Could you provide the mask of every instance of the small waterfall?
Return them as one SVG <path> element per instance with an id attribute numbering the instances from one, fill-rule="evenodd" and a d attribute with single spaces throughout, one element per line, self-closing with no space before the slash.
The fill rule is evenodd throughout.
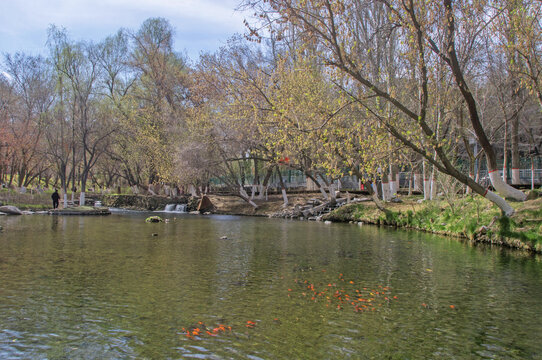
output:
<path id="1" fill-rule="evenodd" d="M 186 212 L 186 206 L 188 205 L 184 204 L 177 204 L 175 208 L 175 212 L 179 212 L 183 213 Z"/>
<path id="2" fill-rule="evenodd" d="M 186 211 L 186 204 L 167 204 L 165 207 L 164 212 L 170 212 L 181 213 L 185 213 Z"/>

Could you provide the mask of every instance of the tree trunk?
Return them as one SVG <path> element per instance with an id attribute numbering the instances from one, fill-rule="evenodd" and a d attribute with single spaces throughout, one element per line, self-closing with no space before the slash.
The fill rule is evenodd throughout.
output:
<path id="1" fill-rule="evenodd" d="M 485 132 L 480 120 L 475 99 L 464 78 L 462 70 L 458 60 L 455 48 L 455 20 L 452 7 L 452 0 L 444 0 L 444 5 L 446 10 L 447 42 L 447 50 L 450 60 L 449 65 L 455 80 L 467 105 L 472 126 L 477 138 L 485 153 L 491 182 L 496 191 L 505 197 L 509 197 L 521 201 L 526 200 L 526 194 L 505 183 L 498 174 L 498 167 L 495 152 Z"/>
<path id="2" fill-rule="evenodd" d="M 508 148 L 508 121 L 509 120 L 505 119 L 504 132 L 503 153 L 503 161 L 502 174 L 503 172 L 502 178 L 504 183 L 507 183 L 507 178 Z"/>
<path id="3" fill-rule="evenodd" d="M 255 209 L 259 208 L 258 207 L 258 205 L 253 202 L 248 196 L 248 195 L 244 189 L 243 187 L 239 187 L 239 196 L 248 203 Z"/>
<path id="4" fill-rule="evenodd" d="M 437 191 L 436 171 L 435 167 L 433 166 L 431 171 L 430 182 L 430 199 L 432 200 L 436 199 Z M 435 161 L 436 159 L 436 154 L 435 156 Z"/>
<path id="5" fill-rule="evenodd" d="M 321 184 L 317 179 L 314 179 L 316 184 L 319 188 L 319 189 L 323 196 L 326 201 L 330 200 L 329 199 L 328 195 L 325 190 L 323 186 Z M 327 186 L 327 182 L 325 178 L 320 174 L 318 174 L 326 186 Z"/>
<path id="6" fill-rule="evenodd" d="M 84 206 L 85 204 L 85 191 L 81 191 L 79 197 L 79 206 Z"/>
<path id="7" fill-rule="evenodd" d="M 288 199 L 286 191 L 286 188 L 279 168 L 277 165 L 276 170 L 277 174 L 279 178 L 281 188 L 284 204 L 281 206 L 286 207 L 288 206 Z"/>
<path id="8" fill-rule="evenodd" d="M 423 190 L 424 200 L 430 200 L 430 196 L 431 190 L 429 175 L 429 170 L 426 168 L 428 167 L 425 160 L 424 160 L 422 165 L 423 171 Z"/>
<path id="9" fill-rule="evenodd" d="M 389 188 L 391 196 L 396 196 L 399 188 L 397 178 L 398 173 L 397 170 L 397 166 L 392 164 L 390 164 L 389 169 Z"/>
<path id="10" fill-rule="evenodd" d="M 254 177 L 251 195 L 250 199 L 254 199 L 254 198 L 259 186 L 259 180 L 258 163 L 256 159 L 254 159 Z"/>
<path id="11" fill-rule="evenodd" d="M 512 121 L 511 147 L 512 167 L 511 165 L 512 171 L 512 184 L 517 185 L 521 184 L 520 175 L 520 165 L 519 142 L 519 118 L 517 115 Z"/>
<path id="12" fill-rule="evenodd" d="M 389 181 L 387 173 L 384 172 L 382 175 L 382 200 L 385 202 L 389 202 L 391 199 L 391 195 L 390 190 Z"/>
<path id="13" fill-rule="evenodd" d="M 535 188 L 535 179 L 534 156 L 531 156 L 531 190 L 534 190 Z"/>
<path id="14" fill-rule="evenodd" d="M 271 178 L 273 170 L 273 167 L 269 167 L 267 170 L 263 183 L 260 185 L 259 189 L 259 193 L 257 199 L 263 199 L 267 200 L 267 189 L 269 181 L 270 177 Z"/>

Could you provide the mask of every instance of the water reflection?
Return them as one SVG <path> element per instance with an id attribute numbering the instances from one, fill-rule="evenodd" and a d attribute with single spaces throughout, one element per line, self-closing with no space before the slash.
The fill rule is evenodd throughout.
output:
<path id="1" fill-rule="evenodd" d="M 7 219 L 1 224 L 6 230 L 0 237 L 0 358 L 167 358 L 190 357 L 233 358 L 379 358 L 395 356 L 406 358 L 522 358 L 542 356 L 538 335 L 542 329 L 537 316 L 542 309 L 542 269 L 539 261 L 491 248 L 474 248 L 456 241 L 414 232 L 404 232 L 368 227 L 218 216 L 204 217 L 170 215 L 168 224 L 146 224 L 144 213 L 100 218 L 35 216 Z M 232 333 L 195 340 L 184 337 L 181 330 L 202 322 L 210 328 L 219 324 L 232 325 Z M 358 298 L 372 298 L 373 310 L 355 311 Z M 369 295 L 384 288 L 390 293 Z M 247 321 L 255 322 L 253 328 L 246 327 Z"/>

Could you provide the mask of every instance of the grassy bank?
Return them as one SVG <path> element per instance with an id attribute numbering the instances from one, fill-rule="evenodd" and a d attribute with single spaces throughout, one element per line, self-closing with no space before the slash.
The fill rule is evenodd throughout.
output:
<path id="1" fill-rule="evenodd" d="M 405 197 L 402 203 L 395 203 L 386 204 L 386 211 L 381 211 L 372 203 L 353 204 L 344 206 L 324 216 L 322 220 L 329 220 L 339 222 L 360 222 L 409 228 L 429 232 L 464 238 L 474 242 L 483 242 L 500 244 L 506 246 L 542 253 L 542 198 L 519 203 L 511 203 L 516 210 L 515 214 L 511 217 L 502 217 L 499 209 L 487 200 L 478 196 L 469 196 L 456 199 L 452 202 L 440 201 L 430 201 L 418 203 L 419 198 L 413 197 Z"/>

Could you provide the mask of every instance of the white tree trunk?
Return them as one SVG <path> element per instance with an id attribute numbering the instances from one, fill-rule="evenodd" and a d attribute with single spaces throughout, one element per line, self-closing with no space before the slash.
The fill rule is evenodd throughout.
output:
<path id="1" fill-rule="evenodd" d="M 493 192 L 488 190 L 484 197 L 490 201 L 494 203 L 503 211 L 506 216 L 510 216 L 514 214 L 514 209 L 506 202 L 507 201 Z M 499 177 L 497 172 L 497 177 Z"/>
<path id="2" fill-rule="evenodd" d="M 306 180 L 306 190 L 311 191 L 316 191 L 318 187 L 316 183 L 309 177 L 307 175 Z"/>
<path id="3" fill-rule="evenodd" d="M 83 190 L 80 194 L 79 199 L 79 206 L 84 206 L 85 204 L 85 193 Z"/>
<path id="4" fill-rule="evenodd" d="M 389 178 L 391 179 L 389 183 L 389 188 L 390 196 L 392 196 L 396 195 L 397 191 L 397 183 L 395 179 L 393 178 L 392 173 L 390 173 Z"/>
<path id="5" fill-rule="evenodd" d="M 512 184 L 518 185 L 521 184 L 520 175 L 520 169 L 518 168 L 512 168 Z"/>
<path id="6" fill-rule="evenodd" d="M 288 206 L 288 199 L 286 191 L 286 189 L 282 189 L 283 202 L 284 202 L 282 206 L 284 207 Z"/>
<path id="7" fill-rule="evenodd" d="M 389 182 L 382 182 L 382 193 L 383 201 L 386 202 L 390 201 L 391 200 L 391 196 Z"/>
<path id="8" fill-rule="evenodd" d="M 256 199 L 263 200 L 266 195 L 267 190 L 267 186 L 264 186 L 262 183 L 260 186 L 259 184 L 258 197 L 257 195 Z"/>
<path id="9" fill-rule="evenodd" d="M 330 183 L 329 190 L 330 198 L 331 200 L 335 200 L 336 198 L 336 194 L 335 185 L 333 182 L 331 185 Z"/>
<path id="10" fill-rule="evenodd" d="M 248 200 L 248 202 L 252 207 L 257 208 L 258 208 L 258 205 L 253 202 L 248 196 L 248 195 L 245 190 L 241 187 L 240 186 L 239 192 L 241 196 Z"/>
<path id="11" fill-rule="evenodd" d="M 320 186 L 319 189 L 323 196 L 326 201 L 329 200 L 328 194 L 326 192 L 323 186 Z"/>
<path id="12" fill-rule="evenodd" d="M 429 179 L 424 178 L 423 181 L 423 186 L 424 200 L 430 200 L 431 188 L 431 184 Z"/>
<path id="13" fill-rule="evenodd" d="M 489 172 L 490 181 L 497 193 L 506 198 L 512 198 L 519 201 L 525 201 L 527 196 L 526 194 L 521 191 L 516 189 L 509 185 L 505 183 L 499 175 L 499 173 L 496 169 Z"/>
<path id="14" fill-rule="evenodd" d="M 423 190 L 424 200 L 430 200 L 430 184 L 428 171 L 427 166 L 425 161 L 424 160 L 422 164 L 423 172 Z"/>
<path id="15" fill-rule="evenodd" d="M 67 193 L 64 193 L 63 196 L 63 200 L 64 204 L 63 207 L 66 208 L 68 207 L 68 197 Z"/>

